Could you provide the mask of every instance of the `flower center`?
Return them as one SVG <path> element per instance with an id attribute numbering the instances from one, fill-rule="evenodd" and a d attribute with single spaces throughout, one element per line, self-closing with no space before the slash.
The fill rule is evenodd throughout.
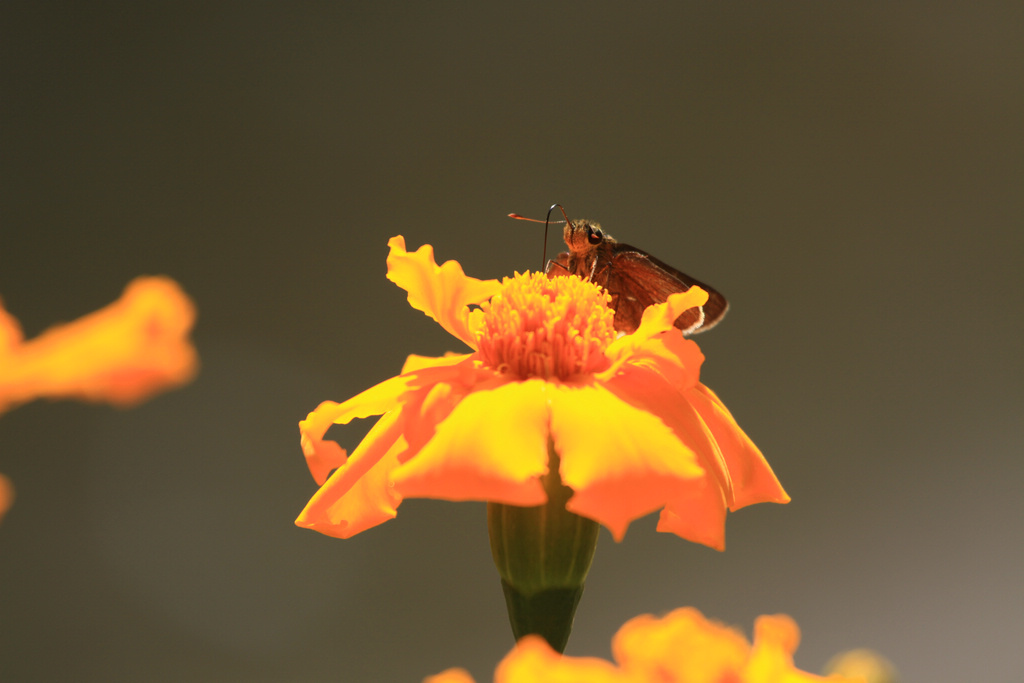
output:
<path id="1" fill-rule="evenodd" d="M 543 273 L 527 273 L 504 279 L 499 293 L 481 305 L 483 316 L 477 331 L 478 353 L 484 364 L 498 372 L 514 374 L 520 378 L 536 377 L 566 379 L 576 375 L 598 372 L 608 367 L 609 363 L 604 351 L 616 336 L 613 324 L 614 312 L 608 305 L 610 297 L 602 288 L 575 276 L 548 277 Z"/>

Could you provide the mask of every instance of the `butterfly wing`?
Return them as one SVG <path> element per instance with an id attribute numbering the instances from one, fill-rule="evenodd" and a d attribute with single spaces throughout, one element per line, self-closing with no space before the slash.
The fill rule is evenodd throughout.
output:
<path id="1" fill-rule="evenodd" d="M 714 289 L 664 263 L 643 251 L 625 244 L 615 243 L 612 255 L 603 263 L 598 265 L 599 273 L 595 273 L 595 281 L 604 285 L 613 297 L 612 306 L 616 309 L 615 328 L 631 333 L 638 326 L 644 310 L 647 306 L 665 301 L 669 295 L 688 290 L 691 286 L 697 286 L 709 293 L 709 300 L 704 306 L 687 310 L 675 320 L 675 326 L 687 334 L 705 331 L 719 322 L 726 313 L 728 306 L 726 299 Z"/>

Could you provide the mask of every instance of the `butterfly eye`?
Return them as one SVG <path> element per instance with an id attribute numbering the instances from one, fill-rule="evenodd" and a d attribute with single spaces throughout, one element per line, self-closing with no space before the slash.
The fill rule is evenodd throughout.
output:
<path id="1" fill-rule="evenodd" d="M 591 245 L 596 245 L 602 242 L 602 234 L 600 230 L 595 230 L 588 226 L 588 233 L 587 237 L 588 241 Z"/>

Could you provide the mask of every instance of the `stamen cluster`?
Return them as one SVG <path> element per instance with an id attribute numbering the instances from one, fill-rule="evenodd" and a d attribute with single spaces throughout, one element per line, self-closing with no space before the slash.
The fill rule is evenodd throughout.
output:
<path id="1" fill-rule="evenodd" d="M 580 375 L 598 372 L 608 367 L 609 361 L 604 352 L 617 335 L 613 326 L 614 311 L 609 307 L 610 297 L 602 288 L 574 276 L 548 277 L 542 273 L 517 274 L 512 278 L 504 278 L 500 292 L 482 305 L 482 323 L 477 332 L 478 353 L 484 364 L 502 373 L 507 373 L 522 379 L 533 377 L 564 380 Z"/>

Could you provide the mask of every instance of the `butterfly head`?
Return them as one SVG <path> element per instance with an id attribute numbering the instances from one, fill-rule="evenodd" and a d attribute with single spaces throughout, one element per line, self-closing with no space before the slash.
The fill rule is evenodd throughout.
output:
<path id="1" fill-rule="evenodd" d="M 570 251 L 578 254 L 592 251 L 604 241 L 615 241 L 603 231 L 598 223 L 584 219 L 577 219 L 566 222 L 563 232 L 564 240 Z"/>

